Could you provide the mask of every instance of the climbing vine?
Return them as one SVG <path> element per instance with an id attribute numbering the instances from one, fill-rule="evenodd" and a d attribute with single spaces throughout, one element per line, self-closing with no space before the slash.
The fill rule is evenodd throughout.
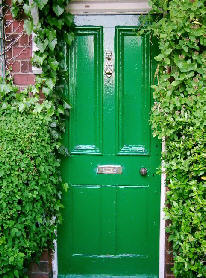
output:
<path id="1" fill-rule="evenodd" d="M 14 85 L 10 75 L 0 82 L 1 121 L 0 128 L 0 209 L 0 276 L 4 278 L 17 277 L 27 277 L 27 269 L 31 261 L 35 261 L 45 248 L 53 248 L 53 242 L 57 225 L 61 220 L 60 210 L 61 206 L 61 189 L 67 189 L 67 185 L 62 183 L 60 172 L 60 155 L 67 155 L 67 150 L 61 143 L 64 126 L 64 119 L 68 114 L 70 106 L 67 102 L 67 72 L 65 60 L 67 47 L 71 45 L 74 35 L 72 31 L 73 17 L 65 9 L 69 1 L 64 0 L 55 0 L 51 1 L 45 0 L 12 0 L 12 13 L 14 18 L 20 19 L 24 18 L 24 28 L 29 35 L 34 34 L 34 40 L 38 49 L 34 54 L 32 59 L 33 65 L 42 69 L 42 74 L 36 76 L 36 83 L 20 92 L 18 87 Z"/>
<path id="2" fill-rule="evenodd" d="M 206 4 L 204 0 L 151 0 L 152 9 L 149 14 L 149 20 L 152 24 L 147 28 L 158 38 L 159 46 L 159 55 L 155 58 L 158 63 L 156 74 L 157 80 L 157 84 L 153 86 L 155 102 L 152 111 L 151 119 L 154 132 L 154 135 L 166 140 L 166 149 L 163 153 L 162 157 L 165 163 L 168 190 L 167 197 L 166 219 L 170 221 L 167 231 L 173 247 L 174 266 L 173 270 L 176 277 L 206 277 L 205 259 L 206 247 L 205 232 L 206 228 L 205 209 L 206 202 L 205 197 L 205 193 L 206 167 L 205 162 L 206 154 L 205 150 L 206 98 Z"/>
<path id="3" fill-rule="evenodd" d="M 35 97 L 28 99 L 24 93 L 19 94 L 16 87 L 7 81 L 7 84 L 0 84 L 0 93 L 1 105 L 0 116 L 1 120 L 0 127 L 0 203 L 0 255 L 0 276 L 4 278 L 11 277 L 26 277 L 28 264 L 36 258 L 44 248 L 53 248 L 53 241 L 55 237 L 54 230 L 60 219 L 59 211 L 61 207 L 61 186 L 62 182 L 60 178 L 59 171 L 60 162 L 55 155 L 56 151 L 57 143 L 56 139 L 52 136 L 54 122 L 51 115 L 53 108 L 50 102 L 45 100 L 43 104 L 38 104 L 38 98 Z"/>

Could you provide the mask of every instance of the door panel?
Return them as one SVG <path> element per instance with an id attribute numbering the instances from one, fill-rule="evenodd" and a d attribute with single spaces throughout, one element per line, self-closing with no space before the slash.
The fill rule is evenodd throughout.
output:
<path id="1" fill-rule="evenodd" d="M 70 86 L 70 101 L 72 108 L 69 133 L 70 143 L 69 149 L 72 154 L 79 153 L 101 153 L 102 147 L 102 98 L 103 94 L 102 79 L 102 44 L 103 44 L 102 40 L 103 36 L 101 27 L 86 28 L 76 29 L 76 38 L 73 49 L 70 53 L 70 67 L 69 65 L 70 73 L 70 78 L 69 82 Z"/>
<path id="2" fill-rule="evenodd" d="M 58 278 L 81 277 L 158 277 L 159 222 L 160 206 L 160 177 L 156 174 L 156 170 L 160 163 L 160 145 L 158 141 L 152 138 L 149 123 L 149 115 L 151 104 L 150 80 L 155 68 L 152 58 L 153 54 L 148 35 L 137 36 L 138 16 L 80 16 L 75 19 L 78 26 L 75 30 L 76 38 L 69 55 L 70 88 L 68 99 L 72 106 L 65 136 L 65 142 L 68 142 L 70 157 L 64 159 L 62 163 L 62 174 L 65 182 L 69 183 L 69 191 L 63 194 L 63 223 L 58 229 Z M 147 176 L 141 176 L 139 172 L 142 167 L 147 168 Z M 99 174 L 99 165 L 107 165 L 104 169 L 105 173 Z M 114 166 L 120 167 L 121 171 L 117 173 Z M 122 22 L 126 26 L 118 26 L 117 22 Z"/>
<path id="3" fill-rule="evenodd" d="M 149 39 L 148 35 L 142 36 L 137 36 L 137 29 L 133 28 L 117 27 L 116 30 L 116 86 L 118 102 L 117 106 L 118 108 L 118 126 L 117 124 L 118 132 L 118 144 L 119 142 L 118 150 L 119 154 L 134 154 L 145 155 L 149 154 L 150 144 L 149 114 L 150 108 L 150 58 Z"/>

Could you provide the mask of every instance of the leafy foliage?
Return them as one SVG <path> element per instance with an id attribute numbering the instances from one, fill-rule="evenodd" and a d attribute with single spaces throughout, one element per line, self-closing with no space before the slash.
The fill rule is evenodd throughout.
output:
<path id="1" fill-rule="evenodd" d="M 60 161 L 56 157 L 56 152 L 57 144 L 56 139 L 51 136 L 52 126 L 52 115 L 53 105 L 47 101 L 40 104 L 37 97 L 29 98 L 23 93 L 18 94 L 16 87 L 3 81 L 0 86 L 1 103 L 2 103 L 0 114 L 1 119 L 0 126 L 0 147 L 1 151 L 0 156 L 0 221 L 1 225 L 0 236 L 0 277 L 23 277 L 27 275 L 23 270 L 33 258 L 34 254 L 38 254 L 45 248 L 52 248 L 53 240 L 55 236 L 54 231 L 61 218 L 59 212 L 61 205 L 60 201 L 61 193 L 61 183 L 59 172 Z"/>
<path id="2" fill-rule="evenodd" d="M 61 194 L 60 155 L 67 155 L 67 150 L 61 144 L 61 136 L 64 131 L 64 120 L 70 107 L 67 102 L 66 94 L 67 72 L 66 65 L 64 60 L 66 48 L 72 43 L 74 35 L 72 31 L 73 17 L 65 10 L 68 0 L 36 0 L 30 1 L 12 0 L 12 14 L 16 19 L 25 18 L 24 25 L 25 29 L 28 34 L 34 33 L 38 49 L 33 56 L 33 65 L 42 68 L 42 74 L 36 77 L 36 83 L 23 91 L 19 92 L 18 88 L 14 86 L 10 77 L 0 81 L 1 122 L 0 127 L 0 211 L 0 276 L 4 278 L 21 277 L 26 277 L 26 269 L 31 261 L 40 255 L 43 249 L 48 248 L 53 249 L 53 241 L 57 224 L 62 220 L 59 211 L 61 204 Z M 67 188 L 66 184 L 62 187 Z M 42 94 L 44 99 L 42 103 Z"/>
<path id="3" fill-rule="evenodd" d="M 153 86 L 154 92 L 155 103 L 152 110 L 152 114 L 151 118 L 155 136 L 166 140 L 166 149 L 163 156 L 165 163 L 167 178 L 167 187 L 168 185 L 166 216 L 170 220 L 170 224 L 167 230 L 170 234 L 169 239 L 173 243 L 174 266 L 174 273 L 176 277 L 206 277 L 205 259 L 206 247 L 205 232 L 206 228 L 205 209 L 206 204 L 205 195 L 205 179 L 206 181 L 205 160 L 206 156 L 205 149 L 205 131 L 206 117 L 205 119 L 206 83 L 206 10 L 205 1 L 199 0 L 151 0 L 152 9 L 149 15 L 151 23 L 149 28 L 158 39 L 160 52 L 156 59 L 158 62 L 158 66 L 156 74 L 158 80 L 158 84 Z"/>
<path id="4" fill-rule="evenodd" d="M 46 99 L 51 100 L 57 105 L 57 109 L 55 112 L 57 118 L 61 117 L 65 112 L 65 103 L 68 99 L 64 98 L 65 94 L 62 85 L 67 84 L 68 72 L 65 60 L 66 47 L 70 46 L 74 38 L 73 27 L 73 16 L 67 12 L 68 0 L 51 0 L 53 1 L 45 0 L 35 0 L 31 1 L 27 0 L 24 1 L 20 0 L 14 0 L 12 6 L 12 13 L 14 17 L 19 18 L 26 15 L 27 18 L 24 21 L 24 29 L 29 34 L 34 34 L 34 40 L 38 50 L 34 52 L 32 60 L 33 65 L 39 68 L 42 68 L 42 74 L 36 77 L 36 84 L 33 86 L 32 91 L 42 91 Z"/>

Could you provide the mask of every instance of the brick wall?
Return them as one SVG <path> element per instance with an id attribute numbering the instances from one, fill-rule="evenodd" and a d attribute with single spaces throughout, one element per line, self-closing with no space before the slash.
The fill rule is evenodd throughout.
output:
<path id="1" fill-rule="evenodd" d="M 165 278 L 173 278 L 175 277 L 172 272 L 173 262 L 172 249 L 171 242 L 168 241 L 168 238 L 169 236 L 166 232 L 165 247 L 166 245 L 165 256 Z M 168 223 L 166 220 L 166 225 L 167 227 Z"/>
<path id="2" fill-rule="evenodd" d="M 23 28 L 23 20 L 19 21 L 13 20 L 12 16 L 9 9 L 7 7 L 6 12 L 4 19 L 5 19 L 5 24 L 6 28 L 5 29 L 6 49 L 8 49 L 5 56 L 6 58 L 6 67 L 12 69 L 12 73 L 14 78 L 14 83 L 23 89 L 24 87 L 35 83 L 35 76 L 32 72 L 32 68 L 30 60 L 32 55 L 32 49 L 31 36 L 26 35 Z M 11 0 L 7 1 L 7 5 L 11 5 Z"/>
<path id="3" fill-rule="evenodd" d="M 37 263 L 33 263 L 30 267 L 29 274 L 29 278 L 51 278 L 52 276 L 52 258 L 48 251 L 46 250 L 45 250 L 42 255 L 38 264 Z"/>

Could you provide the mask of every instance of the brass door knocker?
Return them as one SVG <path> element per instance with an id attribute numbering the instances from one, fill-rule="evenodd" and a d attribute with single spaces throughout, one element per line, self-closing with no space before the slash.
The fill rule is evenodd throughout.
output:
<path id="1" fill-rule="evenodd" d="M 112 56 L 112 52 L 110 51 L 106 51 L 105 55 L 106 57 L 105 70 L 104 70 L 107 77 L 110 78 L 112 76 L 113 72 Z"/>

